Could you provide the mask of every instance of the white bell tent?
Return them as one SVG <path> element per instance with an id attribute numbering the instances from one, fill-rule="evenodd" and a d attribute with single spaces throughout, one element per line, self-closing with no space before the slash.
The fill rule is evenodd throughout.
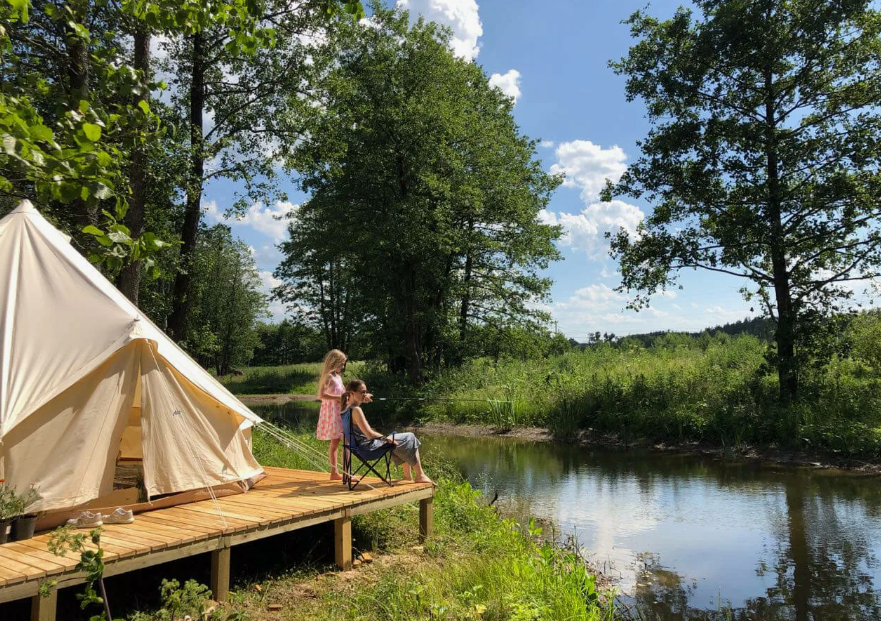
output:
<path id="1" fill-rule="evenodd" d="M 49 511 L 73 508 L 111 493 L 118 459 L 142 461 L 144 486 L 149 497 L 241 482 L 243 490 L 263 472 L 251 453 L 251 427 L 262 421 L 162 332 L 77 251 L 27 200 L 0 221 L 0 478 L 22 491 L 33 485 L 41 498 L 31 511 Z"/>

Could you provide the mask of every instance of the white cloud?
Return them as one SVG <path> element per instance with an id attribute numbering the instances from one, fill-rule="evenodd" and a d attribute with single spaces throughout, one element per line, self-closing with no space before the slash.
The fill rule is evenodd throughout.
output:
<path id="1" fill-rule="evenodd" d="M 590 258 L 601 259 L 608 253 L 608 242 L 605 238 L 605 232 L 615 233 L 622 229 L 632 235 L 636 234 L 638 224 L 642 221 L 645 215 L 639 208 L 619 200 L 613 200 L 606 203 L 591 203 L 582 212 L 575 214 L 563 212 L 559 213 L 543 210 L 539 213 L 540 220 L 547 224 L 562 225 L 563 234 L 560 240 L 561 246 L 571 247 L 574 251 L 585 251 Z"/>
<path id="2" fill-rule="evenodd" d="M 281 281 L 273 276 L 272 272 L 266 270 L 262 270 L 258 272 L 262 286 L 262 292 L 269 298 L 268 309 L 272 322 L 275 323 L 281 322 L 286 313 L 285 305 L 279 301 L 270 299 L 274 288 L 282 284 Z"/>
<path id="3" fill-rule="evenodd" d="M 582 188 L 582 198 L 586 203 L 597 199 L 607 180 L 616 183 L 626 171 L 625 161 L 627 157 L 623 150 L 617 146 L 606 149 L 587 140 L 577 140 L 558 144 L 555 154 L 557 159 L 550 169 L 551 174 L 565 174 L 564 186 Z"/>
<path id="4" fill-rule="evenodd" d="M 542 140 L 539 144 L 540 147 L 545 148 L 552 148 L 555 146 L 555 142 L 551 140 Z"/>
<path id="5" fill-rule="evenodd" d="M 505 95 L 513 99 L 515 105 L 521 95 L 520 84 L 521 74 L 516 69 L 512 69 L 504 74 L 493 73 L 489 80 L 490 85 L 497 88 Z"/>
<path id="6" fill-rule="evenodd" d="M 474 0 L 397 0 L 397 7 L 409 11 L 414 19 L 421 15 L 427 20 L 449 27 L 452 31 L 451 47 L 454 54 L 469 61 L 477 57 L 479 50 L 478 39 L 482 36 L 483 31 L 478 12 L 478 3 Z"/>
<path id="7" fill-rule="evenodd" d="M 269 237 L 274 241 L 279 242 L 286 236 L 288 221 L 287 216 L 298 209 L 299 205 L 294 204 L 287 201 L 277 201 L 272 207 L 268 207 L 259 202 L 253 203 L 242 216 L 228 218 L 218 207 L 216 201 L 212 200 L 203 205 L 203 210 L 211 221 L 218 223 L 223 223 L 233 226 L 247 226 Z"/>

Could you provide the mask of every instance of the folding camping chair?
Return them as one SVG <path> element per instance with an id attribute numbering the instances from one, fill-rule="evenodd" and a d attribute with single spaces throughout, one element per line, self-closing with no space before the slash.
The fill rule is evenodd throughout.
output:
<path id="1" fill-rule="evenodd" d="M 393 485 L 391 478 L 391 453 L 395 446 L 389 443 L 372 450 L 364 450 L 353 443 L 353 421 L 351 408 L 342 413 L 342 424 L 344 440 L 343 445 L 343 481 L 350 491 L 354 490 L 364 476 L 371 472 L 389 486 Z M 359 462 L 358 468 L 352 471 L 352 458 L 353 454 Z M 356 479 L 363 469 L 363 474 Z"/>

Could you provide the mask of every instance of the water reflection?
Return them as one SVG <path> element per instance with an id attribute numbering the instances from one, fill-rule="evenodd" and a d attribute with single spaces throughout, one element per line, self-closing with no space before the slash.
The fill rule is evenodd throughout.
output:
<path id="1" fill-rule="evenodd" d="M 551 519 L 568 533 L 574 533 L 601 568 L 614 567 L 620 576 L 621 589 L 646 619 L 739 619 L 784 620 L 881 619 L 881 568 L 877 559 L 881 545 L 881 494 L 877 479 L 836 472 L 719 461 L 707 458 L 647 452 L 603 450 L 486 438 L 426 437 L 425 457 L 441 454 L 455 461 L 472 483 L 491 496 L 497 491 L 505 509 L 524 519 L 530 515 Z"/>

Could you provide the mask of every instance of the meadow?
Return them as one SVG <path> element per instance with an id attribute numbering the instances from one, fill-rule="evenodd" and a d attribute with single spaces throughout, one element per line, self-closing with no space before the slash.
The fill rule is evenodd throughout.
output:
<path id="1" fill-rule="evenodd" d="M 430 421 L 489 425 L 501 431 L 524 426 L 546 427 L 560 439 L 570 439 L 585 431 L 616 434 L 624 443 L 641 439 L 673 443 L 704 442 L 727 448 L 750 445 L 787 447 L 867 459 L 881 457 L 881 380 L 872 361 L 875 324 L 853 337 L 856 343 L 848 356 L 832 354 L 824 365 L 807 366 L 801 378 L 802 400 L 789 408 L 779 406 L 777 377 L 766 361 L 767 343 L 753 336 L 703 336 L 668 335 L 644 347 L 633 341 L 616 344 L 603 343 L 551 357 L 527 359 L 472 359 L 459 368 L 436 372 L 418 390 L 383 372 L 378 364 L 350 363 L 345 377 L 364 377 L 375 395 L 403 400 L 373 404 L 375 416 L 423 422 Z M 272 392 L 314 394 L 318 364 L 246 369 L 243 378 L 222 378 L 233 393 L 248 394 Z M 408 400 L 421 395 L 427 401 Z"/>

